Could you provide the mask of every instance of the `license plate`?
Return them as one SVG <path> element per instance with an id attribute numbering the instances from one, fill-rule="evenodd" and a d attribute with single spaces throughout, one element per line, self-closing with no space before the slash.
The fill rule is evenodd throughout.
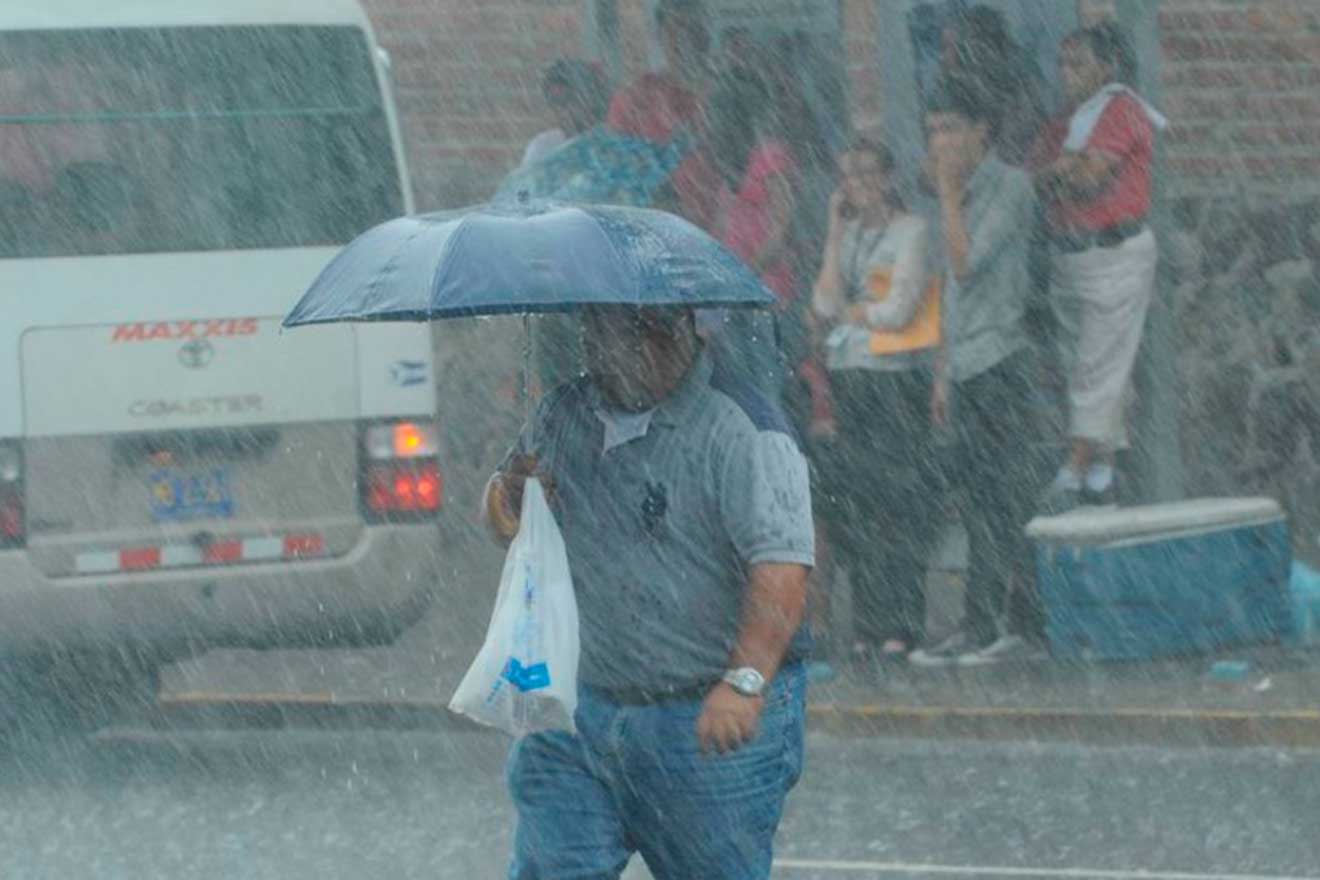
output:
<path id="1" fill-rule="evenodd" d="M 209 518 L 228 518 L 233 516 L 234 507 L 227 470 L 222 467 L 194 472 L 165 469 L 153 471 L 149 476 L 151 514 L 156 521 L 176 521 Z"/>

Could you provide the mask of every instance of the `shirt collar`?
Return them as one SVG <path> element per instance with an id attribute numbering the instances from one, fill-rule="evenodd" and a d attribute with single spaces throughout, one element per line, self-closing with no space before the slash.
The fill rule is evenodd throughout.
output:
<path id="1" fill-rule="evenodd" d="M 610 450 L 646 436 L 649 432 L 649 427 L 654 414 L 654 409 L 638 413 L 627 413 L 598 407 L 595 412 L 599 421 L 604 425 L 603 454 L 607 454 Z"/>

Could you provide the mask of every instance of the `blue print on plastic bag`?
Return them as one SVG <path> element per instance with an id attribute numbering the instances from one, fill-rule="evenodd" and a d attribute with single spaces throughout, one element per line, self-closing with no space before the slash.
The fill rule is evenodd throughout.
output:
<path id="1" fill-rule="evenodd" d="M 511 658 L 502 673 L 502 677 L 508 681 L 521 692 L 528 692 L 548 688 L 552 682 L 547 664 L 543 662 L 534 664 L 529 667 L 525 667 L 515 658 Z"/>
<path id="2" fill-rule="evenodd" d="M 515 630 L 514 641 L 523 657 L 532 657 L 540 653 L 535 622 L 535 608 L 538 590 L 531 564 L 524 565 L 524 583 L 522 595 L 524 613 Z M 552 684 L 547 662 L 543 661 L 526 666 L 516 657 L 510 657 L 501 674 L 502 678 L 524 693 L 547 688 Z"/>

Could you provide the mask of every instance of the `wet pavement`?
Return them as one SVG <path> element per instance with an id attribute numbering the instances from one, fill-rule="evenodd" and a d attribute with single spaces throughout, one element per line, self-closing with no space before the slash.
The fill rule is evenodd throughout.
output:
<path id="1" fill-rule="evenodd" d="M 512 814 L 501 780 L 506 740 L 499 735 L 459 728 L 413 731 L 330 724 L 271 730 L 172 730 L 114 728 L 91 737 L 55 736 L 4 746 L 0 759 L 0 875 L 7 878 L 316 878 L 493 878 L 502 876 L 510 847 Z M 809 736 L 807 768 L 780 829 L 775 876 L 796 880 L 899 877 L 1183 878 L 1320 878 L 1320 840 L 1314 833 L 1314 817 L 1320 814 L 1320 751 L 1104 748 L 1059 745 L 949 743 L 836 737 L 816 731 Z M 625 877 L 632 880 L 650 876 L 637 865 Z"/>
<path id="2" fill-rule="evenodd" d="M 1213 657 L 1175 663 L 1085 667 L 1043 663 L 975 670 L 921 671 L 899 667 L 845 666 L 836 680 L 812 686 L 808 766 L 781 828 L 776 878 L 1080 878 L 1194 880 L 1298 877 L 1319 880 L 1320 751 L 1302 747 L 1319 740 L 1317 656 L 1264 648 L 1251 654 L 1251 672 L 1243 681 L 1218 685 L 1204 674 Z M 20 713 L 28 723 L 0 738 L 0 878 L 169 878 L 185 876 L 332 880 L 341 877 L 498 878 L 508 858 L 512 817 L 501 777 L 507 740 L 454 718 L 443 707 L 475 649 L 475 637 L 454 638 L 455 629 L 439 608 L 393 646 L 354 651 L 217 651 L 174 666 L 165 672 L 159 709 L 87 735 L 54 710 Z M 625 880 L 650 876 L 636 865 Z"/>

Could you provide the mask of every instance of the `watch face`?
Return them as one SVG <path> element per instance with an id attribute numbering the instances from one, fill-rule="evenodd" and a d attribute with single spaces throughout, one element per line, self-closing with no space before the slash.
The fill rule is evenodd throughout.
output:
<path id="1" fill-rule="evenodd" d="M 742 668 L 731 672 L 726 679 L 736 691 L 749 696 L 755 696 L 760 694 L 764 686 L 764 678 L 757 670 L 749 668 Z"/>

